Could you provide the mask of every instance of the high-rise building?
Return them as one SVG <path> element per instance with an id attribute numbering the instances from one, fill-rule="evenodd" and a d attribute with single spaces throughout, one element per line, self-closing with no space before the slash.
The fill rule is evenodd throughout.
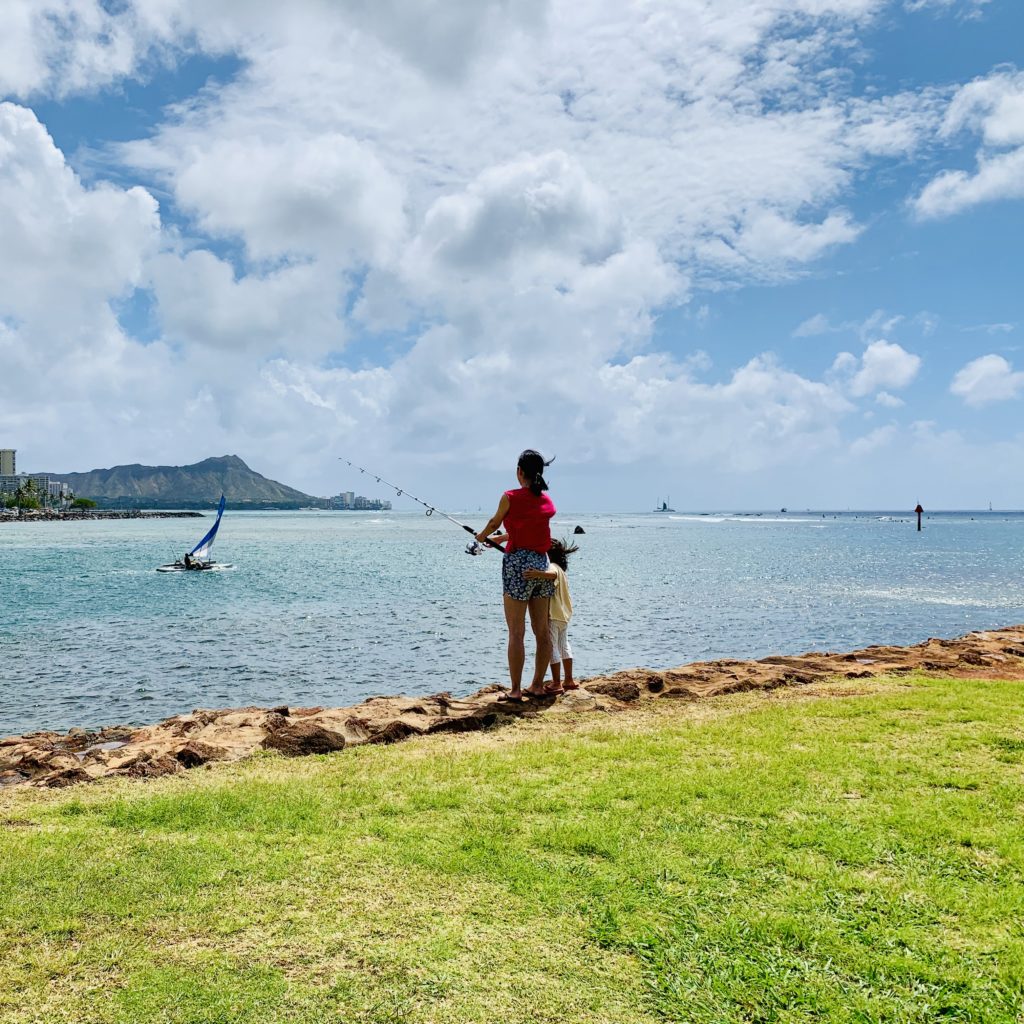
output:
<path id="1" fill-rule="evenodd" d="M 16 474 L 16 450 L 12 449 L 0 449 L 0 475 L 10 475 L 12 476 Z"/>

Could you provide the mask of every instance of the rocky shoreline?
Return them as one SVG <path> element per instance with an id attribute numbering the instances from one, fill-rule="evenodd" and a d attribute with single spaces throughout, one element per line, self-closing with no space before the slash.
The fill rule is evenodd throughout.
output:
<path id="1" fill-rule="evenodd" d="M 179 518 L 202 518 L 204 513 L 196 511 L 125 510 L 64 510 L 42 509 L 0 509 L 0 522 L 55 522 L 124 519 Z"/>
<path id="2" fill-rule="evenodd" d="M 425 734 L 479 730 L 518 718 L 553 711 L 620 711 L 640 700 L 696 700 L 733 692 L 803 685 L 832 678 L 853 679 L 916 671 L 990 678 L 1024 679 L 1024 625 L 998 630 L 976 632 L 953 640 L 931 639 L 911 647 L 873 646 L 849 653 L 812 653 L 744 661 L 722 660 L 690 664 L 664 672 L 634 669 L 584 681 L 580 689 L 558 697 L 537 698 L 522 704 L 501 702 L 502 687 L 488 686 L 462 699 L 443 693 L 421 698 L 380 697 L 346 708 L 251 707 L 220 710 L 199 710 L 144 727 L 109 727 L 96 731 L 38 732 L 0 740 L 0 787 L 20 785 L 59 787 L 111 777 L 149 778 L 178 773 L 210 762 L 239 760 L 260 750 L 275 750 L 290 756 L 325 753 L 368 743 L 387 743 Z"/>

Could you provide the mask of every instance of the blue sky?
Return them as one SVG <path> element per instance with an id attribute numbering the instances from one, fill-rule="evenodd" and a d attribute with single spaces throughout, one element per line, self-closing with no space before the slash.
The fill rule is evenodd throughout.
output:
<path id="1" fill-rule="evenodd" d="M 489 504 L 523 446 L 557 453 L 564 507 L 645 509 L 659 493 L 691 509 L 795 507 L 931 507 L 1024 506 L 1024 360 L 1020 246 L 1024 208 L 1024 6 L 1010 0 L 653 0 L 630 6 L 606 0 L 450 0 L 443 12 L 427 0 L 251 5 L 242 17 L 230 0 L 142 0 L 113 7 L 90 0 L 13 0 L 0 40 L 0 352 L 0 443 L 18 448 L 22 467 L 76 471 L 127 462 L 180 464 L 232 451 L 266 474 L 316 494 L 346 489 L 333 453 L 347 453 L 454 505 Z"/>

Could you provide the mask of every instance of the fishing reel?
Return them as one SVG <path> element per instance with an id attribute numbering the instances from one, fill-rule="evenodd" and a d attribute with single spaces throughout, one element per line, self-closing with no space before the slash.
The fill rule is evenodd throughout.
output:
<path id="1" fill-rule="evenodd" d="M 484 548 L 478 541 L 475 540 L 465 546 L 465 553 L 472 556 L 477 556 L 483 552 Z"/>

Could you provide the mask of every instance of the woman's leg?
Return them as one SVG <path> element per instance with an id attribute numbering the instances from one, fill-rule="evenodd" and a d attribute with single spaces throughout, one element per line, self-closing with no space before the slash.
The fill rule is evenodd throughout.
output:
<path id="1" fill-rule="evenodd" d="M 535 666 L 533 680 L 527 692 L 540 695 L 544 690 L 544 682 L 551 655 L 551 644 L 549 618 L 549 597 L 534 597 L 529 600 L 528 605 L 531 626 L 536 642 Z"/>
<path id="2" fill-rule="evenodd" d="M 525 657 L 525 624 L 528 602 L 515 600 L 506 593 L 503 597 L 505 617 L 508 628 L 508 662 L 511 687 L 509 696 L 516 697 L 521 696 L 521 683 Z"/>

